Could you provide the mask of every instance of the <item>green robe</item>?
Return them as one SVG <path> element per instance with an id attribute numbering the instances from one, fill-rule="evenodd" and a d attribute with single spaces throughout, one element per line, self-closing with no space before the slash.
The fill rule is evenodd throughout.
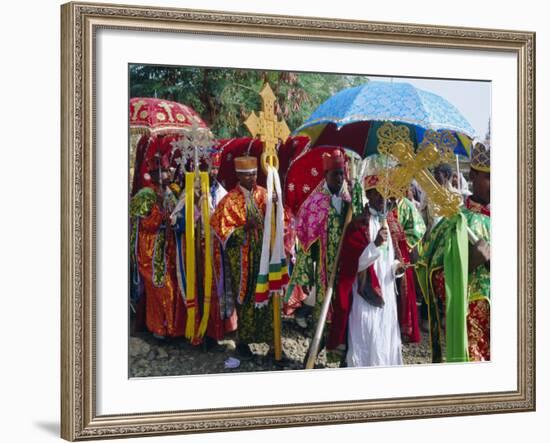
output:
<path id="1" fill-rule="evenodd" d="M 423 243 L 423 251 L 416 268 L 419 283 L 428 307 L 430 322 L 430 339 L 433 362 L 440 362 L 444 360 L 455 362 L 469 361 L 467 329 L 468 303 L 482 298 L 490 301 L 490 273 L 486 266 L 479 266 L 472 272 L 468 272 L 468 252 L 469 244 L 466 226 L 479 238 L 490 244 L 490 217 L 477 213 L 463 207 L 458 215 L 440 221 L 432 230 Z M 445 293 L 445 312 L 441 312 L 441 302 L 438 294 Z M 441 275 L 442 270 L 445 282 L 438 287 L 437 277 Z"/>
<path id="2" fill-rule="evenodd" d="M 412 249 L 418 245 L 426 232 L 426 225 L 419 211 L 416 207 L 413 202 L 406 198 L 401 198 L 397 206 L 398 220 L 403 228 L 409 249 Z"/>

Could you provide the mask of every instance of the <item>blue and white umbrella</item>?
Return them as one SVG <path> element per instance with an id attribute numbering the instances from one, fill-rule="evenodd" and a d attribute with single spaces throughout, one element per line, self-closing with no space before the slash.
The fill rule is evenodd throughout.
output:
<path id="1" fill-rule="evenodd" d="M 368 122 L 373 127 L 369 129 L 369 140 L 363 140 L 363 149 L 360 155 L 369 155 L 373 148 L 367 145 L 374 143 L 371 130 L 383 122 L 389 122 L 405 124 L 413 130 L 413 137 L 415 142 L 423 140 L 425 131 L 451 131 L 459 141 L 455 153 L 468 156 L 470 140 L 475 137 L 475 130 L 454 105 L 439 95 L 419 89 L 408 83 L 371 81 L 365 84 L 340 91 L 321 104 L 301 126 L 293 134 L 308 134 L 314 141 L 318 140 L 324 143 L 336 143 L 337 140 L 321 140 L 325 129 L 337 136 L 347 126 Z"/>

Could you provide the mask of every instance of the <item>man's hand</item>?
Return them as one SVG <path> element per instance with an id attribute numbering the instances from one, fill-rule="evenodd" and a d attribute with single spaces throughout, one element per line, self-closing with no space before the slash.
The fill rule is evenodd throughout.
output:
<path id="1" fill-rule="evenodd" d="M 386 227 L 382 227 L 378 232 L 377 236 L 374 242 L 377 247 L 381 246 L 382 244 L 386 242 L 388 235 L 388 231 Z"/>
<path id="2" fill-rule="evenodd" d="M 469 249 L 469 272 L 471 272 L 481 265 L 490 262 L 490 247 L 487 242 L 483 240 L 479 240 L 475 245 L 470 244 Z"/>
<path id="3" fill-rule="evenodd" d="M 406 270 L 407 266 L 402 262 L 399 262 L 396 267 L 395 270 L 395 274 L 396 276 L 400 276 L 404 274 Z"/>

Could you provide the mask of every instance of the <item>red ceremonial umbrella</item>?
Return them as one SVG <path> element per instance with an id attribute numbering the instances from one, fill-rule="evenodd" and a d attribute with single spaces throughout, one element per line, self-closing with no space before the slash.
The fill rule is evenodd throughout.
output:
<path id="1" fill-rule="evenodd" d="M 129 118 L 130 130 L 132 134 L 146 134 L 151 135 L 184 133 L 190 126 L 197 125 L 203 128 L 207 128 L 207 126 L 197 113 L 190 107 L 176 102 L 154 98 L 148 98 L 136 97 L 130 99 L 129 114 Z"/>
<path id="2" fill-rule="evenodd" d="M 191 152 L 194 148 L 190 145 L 200 146 L 199 162 L 212 150 L 205 145 L 215 144 L 211 133 L 206 124 L 191 107 L 175 102 L 161 99 L 137 97 L 130 99 L 129 113 L 130 131 L 132 135 L 142 135 L 135 147 L 131 145 L 131 149 L 136 149 L 134 173 L 132 188 L 132 195 L 142 187 L 151 183 L 151 172 L 160 168 L 177 170 L 181 173 L 181 169 L 190 163 L 194 164 Z M 181 143 L 186 139 L 192 143 Z"/>
<path id="3" fill-rule="evenodd" d="M 309 137 L 305 136 L 290 136 L 283 145 L 281 145 L 278 152 L 279 164 L 279 174 L 281 183 L 285 182 L 287 172 L 292 161 L 296 158 L 307 148 L 310 141 Z"/>
<path id="4" fill-rule="evenodd" d="M 233 162 L 235 157 L 246 155 L 255 156 L 258 160 L 258 176 L 257 183 L 261 186 L 266 186 L 266 177 L 264 172 L 261 167 L 261 156 L 263 149 L 262 142 L 258 139 L 253 139 L 250 137 L 243 137 L 239 138 L 225 139 L 220 140 L 215 148 L 221 151 L 221 160 L 220 169 L 218 175 L 218 180 L 228 191 L 238 184 Z M 304 136 L 298 136 L 294 137 L 289 137 L 280 147 L 278 151 L 279 161 L 279 171 L 281 182 L 283 182 L 290 163 L 307 145 L 309 138 Z"/>
<path id="5" fill-rule="evenodd" d="M 349 158 L 359 158 L 358 154 L 352 150 L 336 146 L 321 146 L 301 152 L 303 153 L 295 158 L 290 165 L 287 172 L 283 190 L 285 205 L 291 210 L 293 214 L 297 214 L 300 207 L 305 200 L 324 178 L 324 173 L 322 155 L 325 153 L 331 153 L 336 149 L 340 150 Z M 346 167 L 346 175 L 350 175 L 349 174 Z"/>

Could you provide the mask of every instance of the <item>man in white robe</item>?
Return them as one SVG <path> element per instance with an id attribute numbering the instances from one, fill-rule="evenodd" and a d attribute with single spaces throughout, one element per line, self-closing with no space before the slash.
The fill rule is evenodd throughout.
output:
<path id="1" fill-rule="evenodd" d="M 383 217 L 384 200 L 376 188 L 372 187 L 365 192 L 369 201 L 362 216 L 355 219 L 346 230 L 343 247 L 344 254 L 341 263 L 335 313 L 337 317 L 331 341 L 331 346 L 342 345 L 346 337 L 341 331 L 347 331 L 347 348 L 346 362 L 348 367 L 403 365 L 401 335 L 398 319 L 396 279 L 403 275 L 404 265 L 395 258 L 394 247 L 390 232 Z"/>

